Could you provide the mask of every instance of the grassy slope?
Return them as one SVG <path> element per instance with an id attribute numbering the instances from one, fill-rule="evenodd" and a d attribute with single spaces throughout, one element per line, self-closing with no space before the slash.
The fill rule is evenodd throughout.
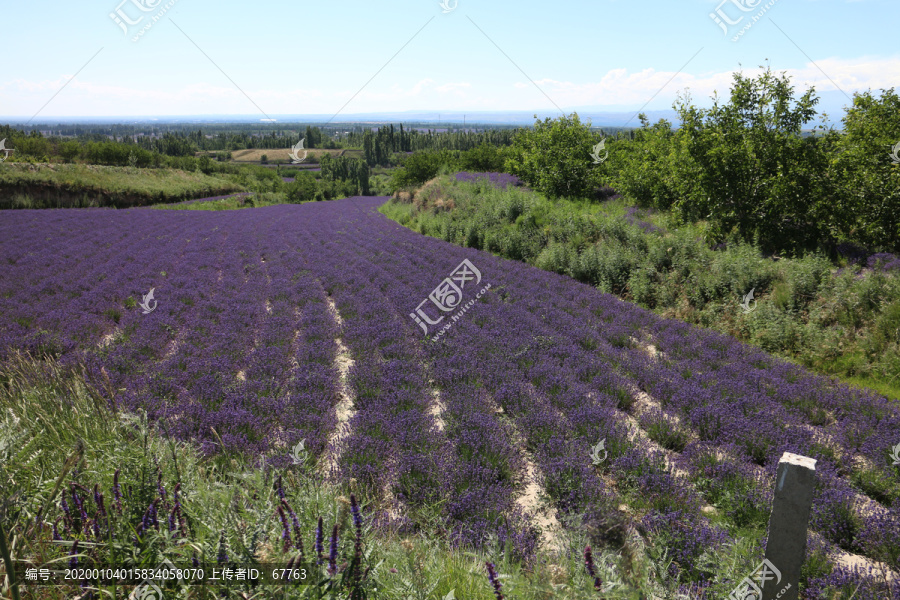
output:
<path id="1" fill-rule="evenodd" d="M 872 388 L 889 397 L 900 400 L 900 273 L 885 274 L 849 268 L 836 275 L 837 266 L 822 256 L 775 260 L 763 257 L 753 246 L 734 244 L 718 252 L 703 245 L 704 224 L 682 225 L 674 223 L 669 215 L 628 211 L 628 202 L 618 199 L 601 204 L 572 201 L 549 201 L 527 190 L 499 191 L 482 184 L 458 183 L 452 176 L 434 179 L 418 191 L 412 204 L 393 200 L 380 209 L 386 216 L 416 231 L 465 246 L 475 247 L 571 276 L 669 317 L 716 329 L 824 374 L 838 377 L 848 383 Z M 754 288 L 757 309 L 746 315 L 739 308 L 742 297 Z"/>
<path id="2" fill-rule="evenodd" d="M 86 195 L 105 205 L 136 205 L 220 195 L 242 190 L 241 186 L 222 178 L 203 174 L 171 169 L 148 169 L 75 164 L 31 164 L 7 162 L 0 164 L 0 190 L 4 191 L 0 202 L 9 203 L 16 192 L 34 196 L 45 194 L 78 197 Z"/>

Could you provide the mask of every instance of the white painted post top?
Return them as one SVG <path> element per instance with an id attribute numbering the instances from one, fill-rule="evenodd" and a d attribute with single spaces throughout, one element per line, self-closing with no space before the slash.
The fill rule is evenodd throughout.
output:
<path id="1" fill-rule="evenodd" d="M 802 467 L 814 471 L 817 460 L 807 457 L 787 452 L 784 452 L 782 457 L 778 463 L 786 463 Z"/>

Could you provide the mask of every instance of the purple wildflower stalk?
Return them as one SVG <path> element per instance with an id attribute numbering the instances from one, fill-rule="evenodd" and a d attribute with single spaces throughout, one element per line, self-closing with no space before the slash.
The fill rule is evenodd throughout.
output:
<path id="1" fill-rule="evenodd" d="M 283 488 L 282 481 L 282 477 L 279 475 L 276 481 L 276 492 L 280 499 L 284 500 L 286 496 Z"/>
<path id="2" fill-rule="evenodd" d="M 296 547 L 300 552 L 301 557 L 304 553 L 302 538 L 302 534 L 299 520 L 287 501 L 282 499 L 282 504 L 290 518 L 293 528 Z"/>
<path id="3" fill-rule="evenodd" d="M 103 516 L 106 514 L 103 495 L 99 488 L 99 484 L 95 484 L 94 489 L 94 499 L 96 504 L 98 508 L 98 515 Z"/>
<path id="4" fill-rule="evenodd" d="M 593 580 L 594 587 L 596 590 L 600 590 L 602 586 L 601 580 L 596 574 L 591 548 L 589 544 L 585 549 L 584 552 L 585 565 L 589 575 Z"/>
<path id="5" fill-rule="evenodd" d="M 61 498 L 61 507 L 63 511 L 64 515 L 64 531 L 68 534 L 70 530 L 73 526 L 73 523 L 70 508 L 67 503 L 63 494 Z"/>
<path id="6" fill-rule="evenodd" d="M 319 517 L 316 530 L 315 545 L 315 549 L 318 559 L 317 564 L 321 564 L 324 551 L 323 541 L 324 541 L 323 523 L 323 519 Z"/>
<path id="7" fill-rule="evenodd" d="M 359 506 L 356 498 L 354 494 L 351 494 L 350 498 L 351 506 L 351 512 L 354 524 L 357 530 L 357 531 L 361 531 L 362 525 L 362 518 Z"/>
<path id="8" fill-rule="evenodd" d="M 61 541 L 62 539 L 59 533 L 58 529 L 58 525 L 59 519 L 58 519 L 53 523 L 52 528 L 52 532 L 53 540 L 56 541 Z"/>
<path id="9" fill-rule="evenodd" d="M 71 549 L 70 554 L 69 567 L 73 569 L 77 568 L 78 564 L 77 553 L 78 555 L 78 545 L 79 541 L 75 540 Z"/>
<path id="10" fill-rule="evenodd" d="M 122 497 L 121 488 L 118 480 L 119 478 L 120 470 L 117 469 L 114 474 L 113 483 L 113 492 L 117 511 L 120 515 L 122 512 Z"/>
<path id="11" fill-rule="evenodd" d="M 337 571 L 337 565 L 336 565 L 338 550 L 338 527 L 335 523 L 330 540 L 329 563 L 329 574 L 333 576 Z"/>
<path id="12" fill-rule="evenodd" d="M 495 567 L 491 562 L 485 562 L 488 573 L 489 579 L 494 589 L 495 597 L 496 595 L 497 600 L 504 600 L 504 597 L 502 593 L 502 585 L 496 572 Z"/>
<path id="13" fill-rule="evenodd" d="M 283 508 L 280 504 L 277 509 L 277 512 L 282 524 L 283 530 L 282 536 L 283 542 L 283 551 L 287 552 L 291 545 L 291 537 L 290 528 Z"/>
<path id="14" fill-rule="evenodd" d="M 73 482 L 71 485 L 71 491 L 73 502 L 79 513 L 80 521 L 80 530 L 84 530 L 87 526 L 88 522 L 88 517 L 84 503 L 80 496 L 78 495 L 76 486 Z"/>
<path id="15" fill-rule="evenodd" d="M 350 497 L 351 505 L 351 512 L 356 531 L 354 547 L 353 570 L 351 580 L 353 585 L 359 584 L 360 574 L 362 559 L 362 527 L 363 523 L 362 518 L 357 500 L 353 493 Z"/>
<path id="16" fill-rule="evenodd" d="M 225 534 L 224 529 L 221 533 L 219 543 L 219 548 L 217 557 L 217 561 L 219 564 L 223 564 L 227 562 L 227 556 L 225 542 Z"/>

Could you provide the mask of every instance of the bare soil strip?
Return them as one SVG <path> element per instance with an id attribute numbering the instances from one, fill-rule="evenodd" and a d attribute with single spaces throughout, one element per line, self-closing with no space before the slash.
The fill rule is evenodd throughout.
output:
<path id="1" fill-rule="evenodd" d="M 355 363 L 340 337 L 335 339 L 338 351 L 335 359 L 334 364 L 340 375 L 340 393 L 341 399 L 336 408 L 337 426 L 330 436 L 323 459 L 321 469 L 324 474 L 331 475 L 337 471 L 343 447 L 343 443 L 351 433 L 348 422 L 355 413 L 349 387 L 348 376 L 349 370 Z M 339 328 L 343 326 L 343 321 L 332 299 L 328 296 L 327 300 L 329 309 Z"/>
<path id="2" fill-rule="evenodd" d="M 534 462 L 530 452 L 526 448 L 525 439 L 515 424 L 511 422 L 514 438 L 524 457 L 525 464 L 524 489 L 521 496 L 516 499 L 517 503 L 539 528 L 541 532 L 541 544 L 545 550 L 558 553 L 562 553 L 566 547 L 563 528 L 558 519 L 556 509 L 546 501 L 547 495 L 542 486 L 543 474 Z M 496 406 L 494 411 L 500 414 L 504 413 L 502 406 Z M 537 392 L 532 389 L 532 393 Z"/>
<path id="3" fill-rule="evenodd" d="M 434 381 L 430 379 L 429 383 L 433 400 L 430 407 L 429 412 L 434 418 L 437 427 L 439 431 L 444 431 L 445 427 L 445 423 L 442 417 L 443 413 L 446 409 L 440 397 L 440 393 L 438 389 L 434 387 Z"/>
<path id="4" fill-rule="evenodd" d="M 123 331 L 122 327 L 116 325 L 116 328 L 111 332 L 103 336 L 98 344 L 98 348 L 102 349 L 109 345 L 118 339 L 122 335 Z"/>

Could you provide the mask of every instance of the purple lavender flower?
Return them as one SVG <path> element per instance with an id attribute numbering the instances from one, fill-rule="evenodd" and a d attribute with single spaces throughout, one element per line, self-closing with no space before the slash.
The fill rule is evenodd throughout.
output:
<path id="1" fill-rule="evenodd" d="M 486 567 L 488 572 L 489 580 L 494 589 L 494 592 L 497 600 L 503 600 L 504 598 L 502 591 L 502 585 L 496 572 L 495 567 L 491 562 L 486 562 Z"/>
<path id="2" fill-rule="evenodd" d="M 596 575 L 591 546 L 589 545 L 585 547 L 584 554 L 584 560 L 587 571 L 589 575 L 593 580 L 594 587 L 596 590 L 600 590 L 602 586 L 600 578 Z"/>
<path id="3" fill-rule="evenodd" d="M 61 508 L 63 512 L 64 516 L 64 529 L 67 534 L 73 526 L 72 517 L 70 508 L 65 499 L 65 495 L 61 495 Z"/>
<path id="4" fill-rule="evenodd" d="M 363 523 L 361 514 L 359 506 L 356 498 L 354 494 L 351 494 L 350 498 L 351 506 L 351 512 L 354 524 L 357 530 L 361 530 Z"/>
<path id="5" fill-rule="evenodd" d="M 293 528 L 296 547 L 302 556 L 304 553 L 304 549 L 302 539 L 302 534 L 299 520 L 289 504 L 286 500 L 282 500 L 281 503 L 289 515 Z"/>
<path id="6" fill-rule="evenodd" d="M 315 534 L 315 550 L 317 554 L 318 560 L 318 564 L 322 564 L 324 549 L 324 540 L 323 521 L 322 517 L 319 517 Z"/>
<path id="7" fill-rule="evenodd" d="M 277 508 L 277 512 L 283 527 L 282 540 L 283 538 L 283 552 L 287 552 L 291 545 L 291 534 L 287 518 L 281 504 Z"/>
<path id="8" fill-rule="evenodd" d="M 217 561 L 219 565 L 227 563 L 228 558 L 226 550 L 225 531 L 223 530 L 220 535 L 218 552 L 217 557 Z"/>
<path id="9" fill-rule="evenodd" d="M 73 569 L 77 568 L 78 564 L 78 559 L 77 557 L 79 540 L 76 539 L 71 548 L 70 553 L 69 568 Z"/>
<path id="10" fill-rule="evenodd" d="M 279 475 L 276 481 L 276 492 L 280 499 L 284 500 L 286 496 L 282 484 L 282 477 Z"/>
<path id="11" fill-rule="evenodd" d="M 338 527 L 335 523 L 330 540 L 329 563 L 328 571 L 331 576 L 335 575 L 337 571 L 337 564 L 336 564 L 338 552 Z"/>

